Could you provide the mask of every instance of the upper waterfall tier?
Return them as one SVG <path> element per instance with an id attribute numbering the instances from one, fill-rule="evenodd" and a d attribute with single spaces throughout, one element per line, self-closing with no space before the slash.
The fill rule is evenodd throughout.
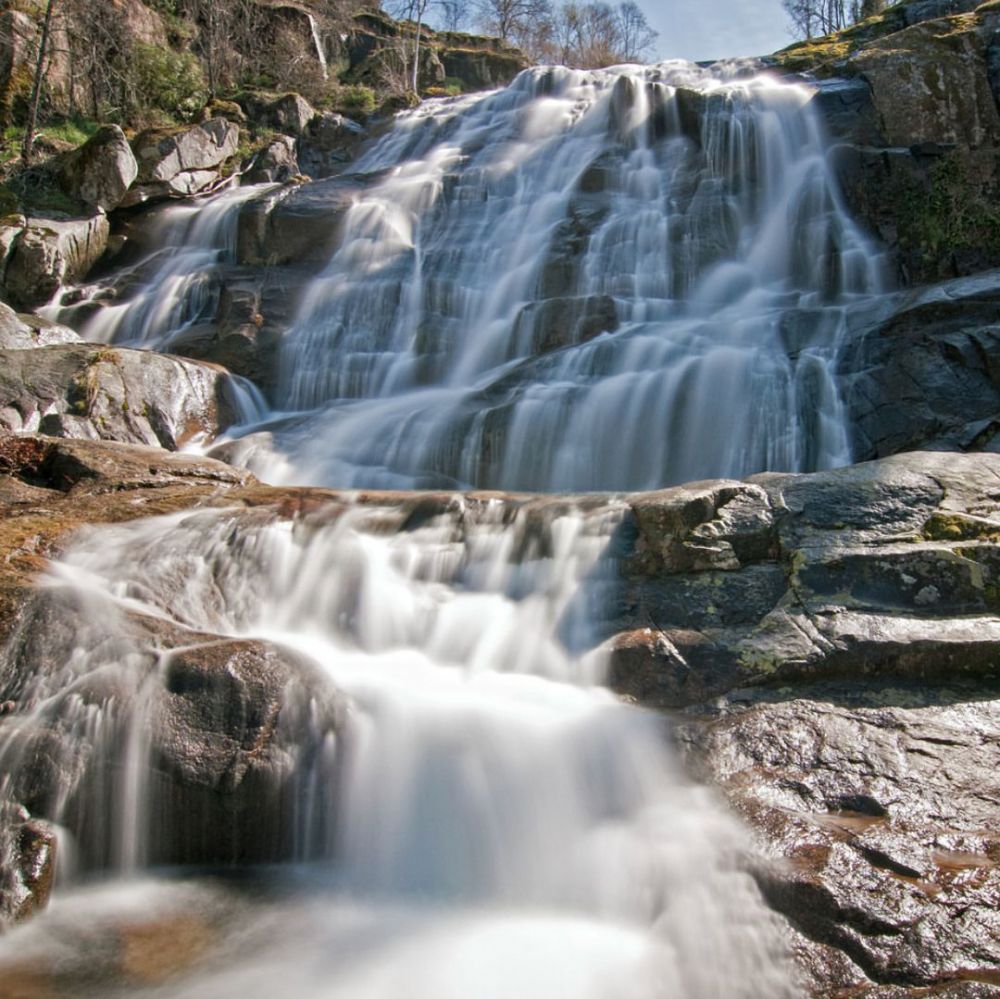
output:
<path id="1" fill-rule="evenodd" d="M 528 490 L 641 489 L 712 476 L 831 467 L 851 459 L 835 368 L 850 304 L 882 290 L 880 258 L 843 210 L 810 89 L 728 67 L 670 63 L 584 72 L 550 67 L 526 71 L 505 91 L 426 103 L 406 114 L 351 169 L 364 182 L 329 224 L 336 232 L 331 259 L 309 283 L 281 344 L 275 403 L 283 418 L 244 449 L 254 471 L 273 480 L 391 488 L 473 486 Z M 117 342 L 169 343 L 179 324 L 193 322 L 210 307 L 201 276 L 212 235 L 204 225 L 168 257 L 144 291 L 116 310 L 110 335 Z M 230 194 L 219 215 L 216 254 L 226 257 L 243 198 Z"/>
<path id="2" fill-rule="evenodd" d="M 282 351 L 282 402 L 288 409 L 323 410 L 280 439 L 298 479 L 401 486 L 447 481 L 496 487 L 547 490 L 647 488 L 706 476 L 828 467 L 850 460 L 833 369 L 845 302 L 880 289 L 878 259 L 842 209 L 808 90 L 763 77 L 726 81 L 687 64 L 588 72 L 541 68 L 522 74 L 511 88 L 486 97 L 427 105 L 404 118 L 357 168 L 384 176 L 347 211 L 338 250 L 311 287 Z"/>

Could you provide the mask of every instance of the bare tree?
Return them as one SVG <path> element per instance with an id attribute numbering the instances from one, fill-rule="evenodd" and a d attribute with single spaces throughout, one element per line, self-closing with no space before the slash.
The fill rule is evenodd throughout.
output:
<path id="1" fill-rule="evenodd" d="M 519 35 L 528 35 L 550 17 L 550 6 L 547 0 L 476 0 L 476 9 L 479 16 L 480 26 L 487 32 L 508 43 L 516 42 Z"/>
<path id="2" fill-rule="evenodd" d="M 617 8 L 620 54 L 624 62 L 641 62 L 653 55 L 658 33 L 650 27 L 644 13 L 634 0 L 624 0 Z"/>
<path id="3" fill-rule="evenodd" d="M 627 1 L 615 7 L 603 2 L 579 3 L 570 0 L 557 9 L 550 20 L 544 40 L 540 46 L 542 59 L 578 68 L 597 68 L 619 63 L 639 61 L 651 54 L 657 34 L 649 25 L 637 4 Z"/>
<path id="4" fill-rule="evenodd" d="M 30 166 L 42 85 L 49 56 L 49 44 L 51 36 L 53 14 L 58 0 L 48 0 L 43 21 L 39 43 L 37 58 L 21 154 L 22 163 L 26 167 Z"/>
<path id="5" fill-rule="evenodd" d="M 469 18 L 469 0 L 440 0 L 438 6 L 440 22 L 443 30 L 455 32 L 467 27 Z"/>
<path id="6" fill-rule="evenodd" d="M 886 5 L 885 0 L 782 0 L 782 4 L 790 20 L 793 31 L 801 37 L 808 38 L 825 35 L 841 30 L 859 20 L 879 13 Z"/>

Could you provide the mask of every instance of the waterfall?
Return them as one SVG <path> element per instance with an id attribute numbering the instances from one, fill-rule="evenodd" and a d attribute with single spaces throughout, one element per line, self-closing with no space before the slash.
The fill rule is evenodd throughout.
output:
<path id="1" fill-rule="evenodd" d="M 282 901 L 244 913 L 232 955 L 183 979 L 176 994 L 269 996 L 279 980 L 299 996 L 525 996 L 790 996 L 779 937 L 741 864 L 742 834 L 707 791 L 689 783 L 666 750 L 662 720 L 619 702 L 602 686 L 598 619 L 618 575 L 611 547 L 624 504 L 553 500 L 532 504 L 457 495 L 436 505 L 331 504 L 317 517 L 288 520 L 235 509 L 186 513 L 88 532 L 54 569 L 34 611 L 61 622 L 47 633 L 31 627 L 8 651 L 4 677 L 17 677 L 26 711 L 0 730 L 3 793 L 60 824 L 84 868 L 131 874 L 186 858 L 205 831 L 191 771 L 207 765 L 190 745 L 174 746 L 215 703 L 204 684 L 171 666 L 198 648 L 266 640 L 307 664 L 299 682 L 288 682 L 275 726 L 290 734 L 269 775 L 283 797 L 259 779 L 257 825 L 269 825 L 263 802 L 272 801 L 287 835 L 269 859 L 310 861 L 312 924 L 307 931 Z M 58 903 L 51 914 L 0 942 L 0 972 L 63 919 Z M 98 893 L 114 920 L 143 884 L 132 880 Z M 173 896 L 151 883 L 151 919 L 163 919 Z M 179 766 L 173 789 L 164 788 L 164 774 Z M 265 933 L 268 939 L 248 947 L 246 935 Z M 247 839 L 233 846 L 240 856 L 253 848 Z"/>
<path id="2" fill-rule="evenodd" d="M 705 477 L 830 467 L 851 460 L 835 368 L 854 313 L 883 290 L 879 257 L 843 210 L 809 88 L 727 68 L 669 64 L 601 70 L 529 69 L 504 91 L 430 102 L 404 114 L 352 167 L 359 191 L 338 220 L 330 261 L 311 279 L 283 339 L 271 411 L 251 392 L 241 398 L 246 419 L 224 451 L 272 482 L 448 491 L 412 494 L 289 492 L 281 505 L 200 510 L 84 532 L 48 576 L 0 659 L 0 697 L 19 706 L 0 726 L 0 808 L 40 816 L 57 825 L 68 885 L 50 912 L 0 940 L 0 975 L 17 977 L 30 957 L 52 988 L 95 994 L 330 997 L 747 997 L 796 995 L 779 931 L 747 872 L 748 836 L 707 790 L 691 783 L 671 750 L 667 720 L 621 703 L 604 687 L 603 630 L 623 600 L 618 563 L 628 504 L 615 496 L 539 497 L 536 492 L 628 491 Z M 95 340 L 165 349 L 213 315 L 244 205 L 261 192 L 242 188 L 163 213 L 152 253 L 100 284 L 76 289 L 61 302 Z M 100 963 L 166 927 L 172 942 L 196 939 L 164 980 L 146 977 L 148 963 Z M 254 873 L 246 885 L 218 876 L 229 865 Z"/>
<path id="3" fill-rule="evenodd" d="M 163 209 L 156 214 L 143 241 L 153 249 L 106 281 L 66 289 L 41 313 L 52 319 L 73 324 L 87 341 L 166 350 L 191 326 L 213 319 L 221 289 L 220 268 L 235 261 L 240 208 L 271 188 L 270 184 L 231 188 L 213 197 Z"/>
<path id="4" fill-rule="evenodd" d="M 290 472 L 263 462 L 261 474 L 301 481 L 390 488 L 470 486 L 536 490 L 642 489 L 717 475 L 739 476 L 763 470 L 811 470 L 847 463 L 851 455 L 834 370 L 849 308 L 881 290 L 880 260 L 843 209 L 808 88 L 761 77 L 729 80 L 685 64 L 589 72 L 536 68 L 496 94 L 428 103 L 406 116 L 357 166 L 358 173 L 381 177 L 357 197 L 342 221 L 340 241 L 325 271 L 311 285 L 283 345 L 280 408 L 304 414 L 275 434 L 273 445 Z"/>

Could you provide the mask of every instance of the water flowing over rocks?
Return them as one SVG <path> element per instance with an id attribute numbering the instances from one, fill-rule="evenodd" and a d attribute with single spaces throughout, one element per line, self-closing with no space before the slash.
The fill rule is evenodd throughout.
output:
<path id="1" fill-rule="evenodd" d="M 987 74 L 995 10 L 936 0 L 893 7 L 829 68 L 854 76 L 819 86 L 783 83 L 736 66 L 525 71 L 506 91 L 424 103 L 375 135 L 283 97 L 281 150 L 245 178 L 266 181 L 131 216 L 117 257 L 43 310 L 93 342 L 45 346 L 40 322 L 0 309 L 0 500 L 0 913 L 8 923 L 44 906 L 58 856 L 60 905 L 0 939 L 0 976 L 27 991 L 226 996 L 441 996 L 595 997 L 988 996 L 998 984 L 1000 876 L 1000 395 L 996 349 L 997 271 L 894 292 L 883 253 L 845 210 L 891 176 L 943 188 L 942 164 L 987 162 L 997 139 Z M 909 278 L 978 269 L 990 251 L 910 245 L 896 204 L 868 217 Z M 183 134 L 145 159 L 184 175 Z M 386 27 L 375 14 L 357 62 L 379 56 Z M 326 180 L 283 184 L 293 159 Z M 267 394 L 218 369 L 148 349 L 219 361 Z M 423 68 L 433 76 L 445 66 L 440 34 Z M 211 455 L 170 453 L 195 434 Z M 905 123 L 887 97 L 898 86 Z M 831 153 L 821 116 L 841 142 Z"/>

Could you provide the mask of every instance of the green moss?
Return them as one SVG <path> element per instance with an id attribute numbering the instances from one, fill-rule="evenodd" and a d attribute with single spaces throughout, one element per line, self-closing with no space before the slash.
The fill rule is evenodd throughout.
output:
<path id="1" fill-rule="evenodd" d="M 984 254 L 991 259 L 1000 260 L 1000 204 L 975 176 L 970 176 L 972 169 L 962 158 L 960 153 L 954 153 L 940 160 L 931 170 L 929 189 L 923 192 L 915 182 L 911 190 L 899 192 L 899 241 L 902 248 L 919 252 L 933 258 L 958 250 L 973 250 Z"/>

